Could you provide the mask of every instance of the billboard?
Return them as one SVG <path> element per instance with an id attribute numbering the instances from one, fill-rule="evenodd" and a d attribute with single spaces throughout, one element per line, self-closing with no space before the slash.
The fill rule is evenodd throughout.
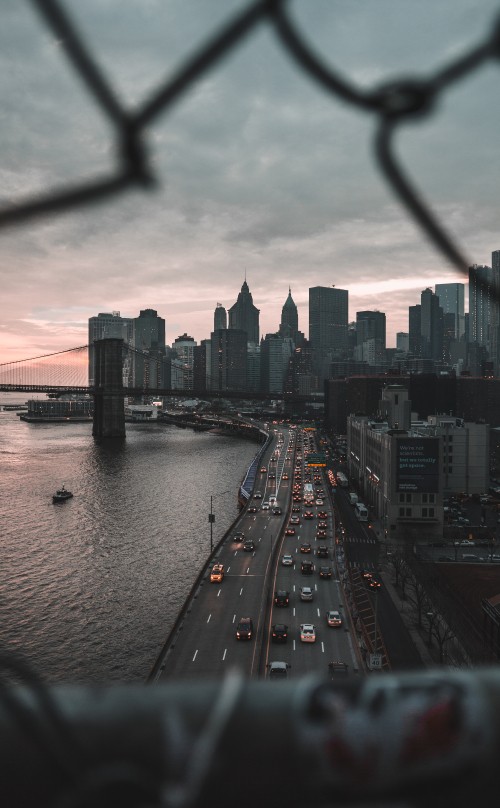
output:
<path id="1" fill-rule="evenodd" d="M 439 493 L 439 438 L 429 438 L 410 437 L 399 439 L 397 449 L 397 467 L 396 488 L 397 492 L 415 493 L 422 492 Z"/>

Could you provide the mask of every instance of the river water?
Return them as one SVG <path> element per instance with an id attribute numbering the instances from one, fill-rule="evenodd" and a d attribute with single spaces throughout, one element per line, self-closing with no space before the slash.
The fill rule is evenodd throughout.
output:
<path id="1" fill-rule="evenodd" d="M 237 487 L 260 446 L 243 440 L 152 424 L 128 424 L 126 441 L 97 444 L 92 437 L 90 424 L 27 424 L 13 412 L 0 412 L 0 649 L 20 652 L 48 682 L 90 683 L 145 680 L 210 549 L 209 511 L 211 495 L 215 514 L 214 543 L 237 516 Z M 74 498 L 62 504 L 52 504 L 52 494 L 64 483 L 74 494 Z"/>

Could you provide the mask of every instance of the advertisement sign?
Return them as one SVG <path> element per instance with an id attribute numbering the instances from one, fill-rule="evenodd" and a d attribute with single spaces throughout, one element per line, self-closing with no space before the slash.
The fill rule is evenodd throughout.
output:
<path id="1" fill-rule="evenodd" d="M 439 438 L 430 438 L 409 437 L 398 440 L 397 459 L 397 468 L 396 491 L 401 492 L 415 493 L 422 492 L 438 493 L 439 489 Z"/>

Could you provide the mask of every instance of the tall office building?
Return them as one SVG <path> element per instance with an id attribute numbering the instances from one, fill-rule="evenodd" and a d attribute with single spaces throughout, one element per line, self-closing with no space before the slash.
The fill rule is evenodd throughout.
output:
<path id="1" fill-rule="evenodd" d="M 471 343 L 475 343 L 483 346 L 489 348 L 489 332 L 491 312 L 492 290 L 493 273 L 491 268 L 487 266 L 474 264 L 469 269 L 469 339 Z"/>
<path id="2" fill-rule="evenodd" d="M 431 359 L 435 361 L 443 361 L 443 311 L 439 304 L 439 299 L 429 287 L 421 293 L 421 325 L 420 329 L 421 337 L 421 356 L 425 359 Z"/>
<path id="3" fill-rule="evenodd" d="M 291 337 L 282 337 L 278 334 L 267 334 L 265 338 L 261 340 L 261 389 L 263 392 L 278 393 L 282 393 L 284 388 L 284 381 L 289 362 L 294 346 L 293 341 Z"/>
<path id="4" fill-rule="evenodd" d="M 254 306 L 252 297 L 246 279 L 242 286 L 236 302 L 229 310 L 229 329 L 239 329 L 245 331 L 247 335 L 247 342 L 259 344 L 259 310 Z"/>
<path id="5" fill-rule="evenodd" d="M 377 311 L 362 311 L 356 313 L 356 349 L 354 359 L 361 361 L 366 361 L 370 364 L 374 364 L 382 362 L 385 358 L 386 342 L 386 317 L 385 313 Z"/>
<path id="6" fill-rule="evenodd" d="M 421 304 L 417 304 L 409 307 L 409 354 L 414 357 L 419 357 L 422 355 L 421 336 Z"/>
<path id="7" fill-rule="evenodd" d="M 331 287 L 311 287 L 309 291 L 309 339 L 311 348 L 314 353 L 316 371 L 322 380 L 329 377 L 329 366 L 333 358 L 346 358 L 347 352 L 348 318 L 348 291 Z"/>
<path id="8" fill-rule="evenodd" d="M 185 333 L 175 339 L 172 347 L 176 354 L 178 359 L 183 363 L 183 380 L 182 389 L 193 389 L 194 350 L 197 345 L 196 341 L 190 336 Z"/>
<path id="9" fill-rule="evenodd" d="M 396 346 L 397 350 L 405 353 L 409 352 L 409 332 L 397 332 L 396 337 Z"/>
<path id="10" fill-rule="evenodd" d="M 119 338 L 123 339 L 125 344 L 131 343 L 133 336 L 133 322 L 132 318 L 121 317 L 119 311 L 115 311 L 111 313 L 100 313 L 96 316 L 89 318 L 88 325 L 89 367 L 89 386 L 93 386 L 95 382 L 95 363 L 93 345 L 95 341 L 107 338 Z M 125 376 L 124 379 L 124 385 L 128 383 L 128 376 L 127 371 L 129 363 L 124 363 Z"/>
<path id="11" fill-rule="evenodd" d="M 298 336 L 298 314 L 297 307 L 293 300 L 290 287 L 289 288 L 289 294 L 282 308 L 281 322 L 279 329 L 279 335 L 282 337 L 289 337 L 293 340 L 294 344 L 297 344 Z"/>
<path id="12" fill-rule="evenodd" d="M 244 391 L 247 387 L 247 332 L 241 329 L 231 328 L 214 331 L 211 335 L 211 370 L 212 374 L 211 389 L 219 391 Z"/>
<path id="13" fill-rule="evenodd" d="M 157 311 L 152 309 L 140 310 L 139 317 L 133 319 L 133 346 L 139 353 L 132 353 L 132 365 L 131 369 L 132 379 L 132 386 L 137 387 L 147 386 L 152 387 L 163 387 L 161 360 L 166 356 L 165 335 L 165 320 L 157 315 Z"/>
<path id="14" fill-rule="evenodd" d="M 219 303 L 217 303 L 216 308 L 214 312 L 214 331 L 227 328 L 227 313 L 225 308 Z"/>
<path id="15" fill-rule="evenodd" d="M 464 284 L 460 283 L 448 283 L 444 284 L 435 284 L 435 293 L 439 300 L 439 304 L 443 310 L 443 314 L 454 314 L 455 329 L 454 338 L 459 339 L 463 338 L 465 328 L 464 321 Z M 449 331 L 450 321 L 448 317 L 447 322 Z"/>

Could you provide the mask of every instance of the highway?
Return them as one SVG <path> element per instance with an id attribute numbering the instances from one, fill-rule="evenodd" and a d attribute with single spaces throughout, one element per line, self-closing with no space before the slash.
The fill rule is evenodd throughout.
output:
<path id="1" fill-rule="evenodd" d="M 289 675 L 294 678 L 309 672 L 327 675 L 329 661 L 346 661 L 351 672 L 359 668 L 349 617 L 346 613 L 340 585 L 336 575 L 333 556 L 334 542 L 334 516 L 324 473 L 306 469 L 305 453 L 316 449 L 311 433 L 282 425 L 274 430 L 273 439 L 262 460 L 262 471 L 257 474 L 254 495 L 235 529 L 226 538 L 215 560 L 226 568 L 222 583 L 211 583 L 208 571 L 190 603 L 183 622 L 162 662 L 160 680 L 172 678 L 221 678 L 229 669 L 237 669 L 247 677 L 264 678 L 268 662 L 280 660 L 290 664 Z M 292 500 L 293 484 L 303 493 L 304 483 L 309 481 L 324 492 L 323 504 L 315 504 L 308 508 L 313 518 L 304 518 L 305 505 Z M 241 617 L 252 617 L 254 634 L 251 640 L 236 640 L 237 625 Z M 271 641 L 271 628 L 276 622 L 288 625 L 288 640 L 279 644 Z M 300 641 L 301 623 L 312 623 L 316 630 L 316 642 Z M 327 625 L 326 612 L 333 609 L 343 614 L 343 624 L 336 629 Z M 289 591 L 289 606 L 275 607 L 273 599 L 276 588 Z M 240 531 L 255 543 L 255 551 L 245 552 L 242 542 L 234 540 L 234 531 Z M 312 575 L 301 574 L 301 560 L 312 559 L 315 568 Z M 300 599 L 300 588 L 309 585 L 313 591 L 313 601 L 305 602 Z M 333 574 L 330 579 L 319 578 L 319 566 L 330 566 Z M 277 516 L 266 504 L 274 496 L 283 513 Z M 291 517 L 299 518 L 293 535 L 284 535 Z M 318 545 L 327 545 L 329 558 L 318 558 L 315 553 Z M 317 538 L 319 521 L 326 522 L 325 535 Z M 282 565 L 282 555 L 292 554 L 293 565 Z M 303 542 L 311 545 L 311 553 L 300 552 Z M 322 520 L 319 513 L 327 514 Z"/>

